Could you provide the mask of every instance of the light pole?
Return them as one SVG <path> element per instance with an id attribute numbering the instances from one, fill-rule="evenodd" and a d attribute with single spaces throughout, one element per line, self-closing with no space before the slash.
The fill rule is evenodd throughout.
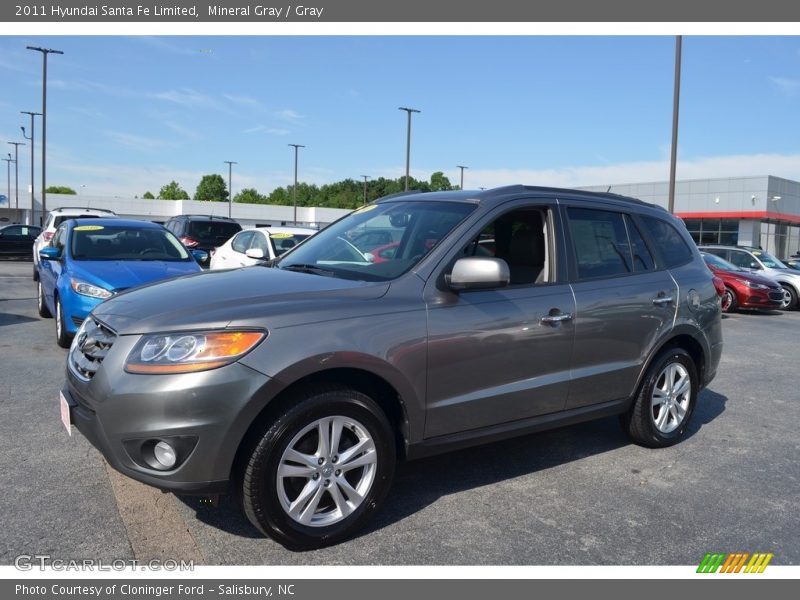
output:
<path id="1" fill-rule="evenodd" d="M 21 113 L 30 115 L 31 123 L 31 134 L 29 138 L 25 133 L 25 126 L 20 127 L 24 138 L 30 140 L 31 152 L 31 207 L 30 224 L 34 225 L 38 224 L 35 218 L 35 195 L 34 188 L 35 190 L 34 169 L 34 136 L 35 132 L 34 125 L 35 127 L 34 118 L 36 116 L 42 116 L 41 113 L 26 111 L 21 111 Z"/>
<path id="2" fill-rule="evenodd" d="M 10 165 L 13 160 L 10 153 L 8 153 L 8 158 L 3 158 L 2 160 L 7 162 L 7 196 L 9 207 L 10 208 L 11 201 L 10 186 Z"/>
<path id="3" fill-rule="evenodd" d="M 48 54 L 63 54 L 62 51 L 37 47 L 27 46 L 26 48 L 30 50 L 41 52 L 43 57 L 43 78 L 42 111 L 42 187 L 41 195 L 42 213 L 42 219 L 46 213 L 46 109 L 47 87 L 47 62 Z"/>
<path id="4" fill-rule="evenodd" d="M 403 107 L 399 107 L 399 110 L 406 111 L 407 113 L 407 135 L 406 158 L 405 191 L 408 191 L 409 187 L 410 157 L 411 131 L 411 117 L 412 113 L 420 113 L 421 111 L 416 109 Z"/>
<path id="5" fill-rule="evenodd" d="M 463 192 L 464 186 L 464 169 L 470 168 L 468 166 L 456 165 L 458 166 L 456 167 L 460 169 L 460 188 Z"/>
<path id="6" fill-rule="evenodd" d="M 293 194 L 294 216 L 294 224 L 297 225 L 297 196 L 296 196 L 298 180 L 298 152 L 299 148 L 304 148 L 304 145 L 294 144 L 288 144 L 288 146 L 294 147 L 294 179 Z"/>
<path id="7" fill-rule="evenodd" d="M 681 55 L 682 44 L 682 35 L 676 36 L 675 55 L 675 65 L 674 86 L 673 109 L 672 138 L 668 201 L 668 209 L 670 213 L 674 213 L 675 178 L 676 174 L 677 145 L 678 129 L 679 104 L 680 90 Z"/>
<path id="8" fill-rule="evenodd" d="M 15 165 L 15 209 L 19 209 L 18 184 L 19 183 L 18 176 L 18 147 L 21 145 L 25 145 L 24 143 L 16 142 L 8 142 L 8 144 L 15 146 L 15 157 L 14 161 Z M 9 209 L 10 207 L 10 196 L 9 198 Z"/>
<path id="9" fill-rule="evenodd" d="M 232 168 L 232 164 L 239 164 L 234 161 L 222 161 L 227 164 L 228 164 L 229 168 L 228 190 L 229 192 L 229 213 L 228 217 L 231 218 L 231 209 L 233 197 L 231 184 Z"/>
<path id="10" fill-rule="evenodd" d="M 364 175 L 360 176 L 364 178 L 364 191 L 363 204 L 366 205 L 367 201 L 367 181 L 370 176 L 366 175 Z"/>

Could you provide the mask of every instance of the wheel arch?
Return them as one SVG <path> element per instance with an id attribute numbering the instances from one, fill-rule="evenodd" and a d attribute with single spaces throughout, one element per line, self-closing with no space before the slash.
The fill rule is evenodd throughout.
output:
<path id="1" fill-rule="evenodd" d="M 313 372 L 299 378 L 286 386 L 265 404 L 248 426 L 237 447 L 231 467 L 231 482 L 238 479 L 245 460 L 257 442 L 264 427 L 286 408 L 292 402 L 295 395 L 303 390 L 322 385 L 332 385 L 356 390 L 368 396 L 378 404 L 388 419 L 395 436 L 395 446 L 398 458 L 405 458 L 407 445 L 410 438 L 408 417 L 406 405 L 398 390 L 385 378 L 369 370 L 347 367 L 335 367 L 329 369 Z"/>
<path id="2" fill-rule="evenodd" d="M 701 390 L 705 381 L 709 352 L 705 344 L 697 338 L 696 334 L 689 327 L 683 328 L 679 327 L 672 331 L 672 335 L 653 348 L 648 358 L 641 369 L 632 398 L 638 393 L 643 379 L 654 361 L 665 349 L 674 348 L 681 348 L 689 354 L 695 364 L 699 383 Z"/>

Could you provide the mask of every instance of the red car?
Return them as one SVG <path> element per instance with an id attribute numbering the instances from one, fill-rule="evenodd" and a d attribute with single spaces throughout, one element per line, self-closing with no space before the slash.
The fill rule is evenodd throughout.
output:
<path id="1" fill-rule="evenodd" d="M 721 307 L 723 312 L 734 312 L 737 308 L 758 309 L 779 309 L 783 298 L 783 291 L 779 283 L 769 278 L 752 274 L 715 255 L 700 252 L 711 272 L 722 280 L 725 286 L 725 291 L 721 297 Z"/>

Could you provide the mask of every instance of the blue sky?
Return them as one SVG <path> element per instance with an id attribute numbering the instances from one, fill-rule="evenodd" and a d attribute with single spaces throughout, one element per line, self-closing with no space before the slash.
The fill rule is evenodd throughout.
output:
<path id="1" fill-rule="evenodd" d="M 175 179 L 192 195 L 203 173 L 228 174 L 224 160 L 235 160 L 233 188 L 255 187 L 263 193 L 293 182 L 293 155 L 289 143 L 300 143 L 300 180 L 319 184 L 362 175 L 396 177 L 404 173 L 406 115 L 398 106 L 420 108 L 413 121 L 412 175 L 425 178 L 441 169 L 457 184 L 459 164 L 467 165 L 465 188 L 520 183 L 569 186 L 667 180 L 671 125 L 674 37 L 587 36 L 583 37 L 508 36 L 465 37 L 261 36 L 73 36 L 0 36 L 0 135 L 4 141 L 23 141 L 19 127 L 30 122 L 19 110 L 41 110 L 41 55 L 24 49 L 28 44 L 64 50 L 64 56 L 51 56 L 48 65 L 48 184 L 72 186 L 86 195 L 139 196 Z M 800 37 L 684 36 L 678 179 L 769 174 L 800 180 Z M 20 147 L 20 187 L 27 190 L 30 169 L 28 147 Z"/>

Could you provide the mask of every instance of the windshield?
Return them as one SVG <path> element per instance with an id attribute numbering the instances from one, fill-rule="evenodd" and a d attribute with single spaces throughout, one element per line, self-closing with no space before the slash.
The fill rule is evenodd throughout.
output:
<path id="1" fill-rule="evenodd" d="M 395 278 L 411 269 L 475 208 L 474 204 L 430 201 L 398 201 L 367 205 L 321 231 L 301 246 L 285 255 L 278 264 L 278 268 L 300 270 L 342 278 L 369 281 L 387 281 Z"/>
<path id="2" fill-rule="evenodd" d="M 72 229 L 71 253 L 74 260 L 139 260 L 184 261 L 191 259 L 190 255 L 177 238 L 165 229 L 143 228 L 119 226 L 80 225 Z"/>
<path id="3" fill-rule="evenodd" d="M 752 253 L 755 256 L 760 260 L 765 267 L 770 268 L 788 268 L 782 262 L 767 252 L 762 250 L 753 250 Z"/>
<path id="4" fill-rule="evenodd" d="M 281 256 L 310 236 L 307 234 L 275 232 L 268 235 L 269 241 L 273 248 L 274 255 L 277 257 Z"/>
<path id="5" fill-rule="evenodd" d="M 706 263 L 718 269 L 725 271 L 738 272 L 745 270 L 715 255 L 704 253 L 701 254 Z"/>

